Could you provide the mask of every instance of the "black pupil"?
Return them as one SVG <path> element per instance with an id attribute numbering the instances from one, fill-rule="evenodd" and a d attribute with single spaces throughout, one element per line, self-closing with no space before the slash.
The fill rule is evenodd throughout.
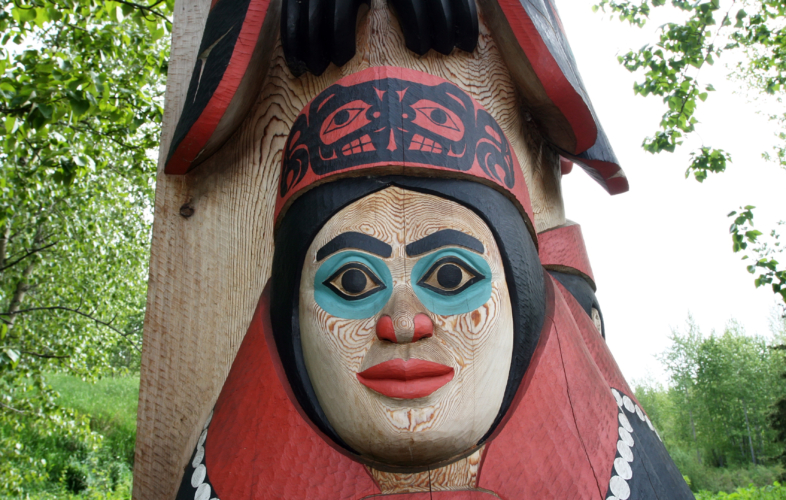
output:
<path id="1" fill-rule="evenodd" d="M 349 269 L 342 275 L 341 282 L 342 288 L 347 292 L 351 294 L 359 294 L 365 290 L 367 285 L 367 277 L 363 272 L 357 269 Z"/>
<path id="2" fill-rule="evenodd" d="M 430 114 L 431 119 L 436 123 L 441 125 L 447 122 L 447 114 L 443 110 L 439 109 L 433 109 Z"/>
<path id="3" fill-rule="evenodd" d="M 439 285 L 446 289 L 454 289 L 460 285 L 462 278 L 462 271 L 456 264 L 444 264 L 437 272 L 437 281 Z"/>
<path id="4" fill-rule="evenodd" d="M 349 119 L 350 117 L 350 113 L 346 110 L 342 110 L 338 112 L 337 112 L 334 118 L 334 123 L 337 125 L 342 125 L 346 123 Z"/>

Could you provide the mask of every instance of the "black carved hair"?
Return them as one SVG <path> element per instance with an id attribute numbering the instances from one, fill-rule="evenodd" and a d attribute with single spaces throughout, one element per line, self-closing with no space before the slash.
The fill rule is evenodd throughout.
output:
<path id="1" fill-rule="evenodd" d="M 281 18 L 281 38 L 286 61 L 292 73 L 298 76 L 308 70 L 317 75 L 323 74 L 330 62 L 342 66 L 354 56 L 356 36 L 355 31 L 357 15 L 361 5 L 368 4 L 370 0 L 283 0 Z M 475 0 L 389 0 L 397 14 L 408 48 L 419 55 L 423 55 L 431 49 L 446 55 L 455 47 L 468 52 L 474 51 L 478 38 L 478 19 Z"/>
<path id="2" fill-rule="evenodd" d="M 452 179 L 441 179 L 390 176 L 345 179 L 316 187 L 304 194 L 293 203 L 283 218 L 276 234 L 271 283 L 271 321 L 277 349 L 292 391 L 309 419 L 326 435 L 336 443 L 351 452 L 355 453 L 336 433 L 321 409 L 306 370 L 302 352 L 299 322 L 299 292 L 302 269 L 308 248 L 325 223 L 342 208 L 363 197 L 391 186 L 438 196 L 462 204 L 477 214 L 491 229 L 501 254 L 509 290 L 514 327 L 514 342 L 513 357 L 501 408 L 493 424 L 479 444 L 489 437 L 510 407 L 537 344 L 545 316 L 546 305 L 544 275 L 535 246 L 522 216 L 509 200 L 493 188 L 471 181 Z"/>

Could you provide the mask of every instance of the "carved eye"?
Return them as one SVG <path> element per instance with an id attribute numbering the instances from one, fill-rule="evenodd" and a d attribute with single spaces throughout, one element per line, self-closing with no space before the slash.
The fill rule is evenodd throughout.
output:
<path id="1" fill-rule="evenodd" d="M 486 277 L 459 258 L 450 256 L 439 260 L 430 267 L 424 274 L 422 278 L 418 281 L 418 285 L 442 295 L 450 296 L 459 294 L 477 282 L 482 280 Z"/>
<path id="2" fill-rule="evenodd" d="M 464 134 L 464 127 L 460 118 L 451 110 L 433 101 L 422 99 L 412 105 L 416 115 L 412 123 L 448 139 L 452 141 L 456 141 L 461 140 Z"/>
<path id="3" fill-rule="evenodd" d="M 358 300 L 367 297 L 387 288 L 372 270 L 360 263 L 356 262 L 352 262 L 344 265 L 327 279 L 323 283 L 337 295 L 345 300 Z"/>
<path id="4" fill-rule="evenodd" d="M 363 101 L 355 100 L 342 106 L 331 113 L 324 121 L 320 130 L 320 138 L 324 144 L 329 145 L 369 124 L 370 120 L 366 116 L 366 112 L 371 106 Z"/>

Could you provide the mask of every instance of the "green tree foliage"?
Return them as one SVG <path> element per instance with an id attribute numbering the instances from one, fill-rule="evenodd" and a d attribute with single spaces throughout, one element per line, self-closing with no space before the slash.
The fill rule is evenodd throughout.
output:
<path id="1" fill-rule="evenodd" d="M 782 363 L 781 357 L 771 349 L 771 343 L 764 337 L 744 335 L 740 326 L 733 322 L 722 335 L 702 336 L 695 324 L 690 323 L 687 333 L 673 332 L 671 338 L 674 344 L 661 357 L 667 369 L 681 409 L 678 418 L 679 426 L 684 430 L 680 438 L 692 441 L 704 460 L 713 465 L 722 466 L 732 463 L 756 462 L 777 455 L 774 434 L 767 422 L 777 395 L 782 394 L 786 388 L 780 378 Z"/>
<path id="2" fill-rule="evenodd" d="M 17 436 L 34 430 L 43 436 L 68 435 L 89 445 L 91 434 L 85 420 L 57 406 L 53 390 L 44 382 L 43 371 L 62 371 L 92 379 L 138 362 L 145 294 L 155 164 L 153 152 L 158 145 L 169 45 L 168 36 L 173 0 L 110 1 L 76 0 L 16 0 L 2 2 L 0 15 L 0 269 L 0 491 L 13 492 L 50 476 L 47 464 L 27 453 Z"/>
<path id="3" fill-rule="evenodd" d="M 667 386 L 651 380 L 642 380 L 634 384 L 634 393 L 656 426 L 670 454 L 694 491 L 728 492 L 752 484 L 763 486 L 772 484 L 785 470 L 778 464 L 779 454 L 785 449 L 771 421 L 776 402 L 786 389 L 786 381 L 781 374 L 786 366 L 786 351 L 775 348 L 784 342 L 786 331 L 773 324 L 773 337 L 747 336 L 738 324 L 731 322 L 722 334 L 704 335 L 690 317 L 685 329 L 672 331 L 670 347 L 659 356 L 668 376 Z"/>
<path id="4" fill-rule="evenodd" d="M 669 387 L 665 388 L 652 382 L 638 384 L 635 390 L 637 397 L 659 430 L 667 446 L 684 474 L 689 475 L 699 488 L 710 487 L 696 475 L 707 475 L 705 468 L 753 465 L 773 462 L 781 451 L 776 432 L 770 425 L 770 416 L 776 399 L 786 391 L 786 381 L 781 376 L 784 366 L 783 352 L 772 348 L 778 342 L 761 336 L 746 336 L 739 325 L 732 321 L 722 334 L 703 335 L 696 324 L 689 318 L 686 330 L 671 332 L 671 346 L 659 357 L 669 377 Z M 758 471 L 759 476 L 768 471 Z"/>
<path id="5" fill-rule="evenodd" d="M 770 118 L 780 127 L 779 140 L 774 147 L 774 155 L 764 151 L 764 156 L 786 166 L 786 112 L 781 103 L 786 90 L 786 3 L 779 0 L 601 0 L 595 9 L 602 9 L 635 26 L 645 26 L 654 8 L 666 11 L 669 6 L 675 20 L 660 26 L 658 41 L 618 57 L 620 62 L 630 71 L 641 75 L 641 80 L 634 85 L 634 92 L 643 96 L 661 97 L 666 107 L 658 128 L 653 135 L 644 140 L 643 148 L 650 153 L 673 152 L 683 141 L 684 137 L 695 132 L 696 110 L 714 91 L 713 83 L 700 81 L 702 67 L 720 61 L 734 61 L 730 76 L 743 81 L 753 94 L 770 96 L 775 104 L 770 112 Z M 729 214 L 734 220 L 730 228 L 734 252 L 743 252 L 743 259 L 752 259 L 747 270 L 755 275 L 755 286 L 768 285 L 786 301 L 786 267 L 776 259 L 783 253 L 777 230 L 773 230 L 765 237 L 753 227 L 753 206 L 747 206 Z M 728 152 L 710 145 L 704 145 L 691 153 L 691 162 L 685 173 L 702 183 L 710 173 L 724 172 L 732 159 Z"/>
<path id="6" fill-rule="evenodd" d="M 786 395 L 781 394 L 779 398 L 774 405 L 772 414 L 770 416 L 770 424 L 776 435 L 776 439 L 779 444 L 779 448 L 780 454 L 776 457 L 784 467 L 784 471 L 786 471 Z M 781 340 L 786 340 L 786 315 L 773 322 L 773 330 L 777 331 Z M 772 348 L 786 353 L 786 344 L 782 343 Z M 781 376 L 783 382 L 786 382 L 786 365 L 782 367 L 783 372 Z M 784 472 L 782 478 L 786 478 L 786 472 Z"/>

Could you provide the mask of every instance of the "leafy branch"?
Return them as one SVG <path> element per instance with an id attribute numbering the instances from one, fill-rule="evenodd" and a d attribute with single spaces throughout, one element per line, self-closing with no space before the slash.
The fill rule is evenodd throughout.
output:
<path id="1" fill-rule="evenodd" d="M 746 60 L 737 64 L 737 73 L 728 76 L 744 80 L 751 89 L 767 95 L 782 95 L 786 87 L 786 33 L 783 28 L 786 17 L 786 4 L 781 0 L 732 0 L 723 14 L 720 0 L 601 0 L 593 9 L 607 11 L 622 20 L 640 28 L 647 23 L 654 8 L 661 8 L 669 4 L 677 11 L 687 14 L 687 20 L 667 23 L 660 27 L 658 41 L 618 57 L 619 62 L 632 73 L 643 71 L 643 80 L 634 84 L 634 93 L 646 97 L 650 95 L 661 96 L 666 107 L 658 128 L 652 137 L 644 138 L 642 148 L 651 153 L 674 152 L 686 136 L 695 132 L 697 107 L 715 90 L 713 84 L 701 85 L 697 77 L 705 64 L 714 64 L 716 59 L 734 50 Z M 755 286 L 771 284 L 774 292 L 786 300 L 786 269 L 774 257 L 782 251 L 776 230 L 770 233 L 771 241 L 762 244 L 761 234 L 753 228 L 753 206 L 730 213 L 736 219 L 731 229 L 735 252 L 745 251 L 744 260 L 756 254 L 756 262 L 748 266 L 748 271 L 756 275 Z M 690 163 L 685 172 L 686 177 L 692 175 L 699 182 L 706 180 L 709 174 L 724 172 L 732 160 L 731 155 L 722 149 L 704 145 L 690 153 Z M 786 146 L 775 147 L 777 161 L 786 168 Z M 786 128 L 786 113 L 773 113 L 771 118 Z M 781 132 L 780 140 L 786 144 L 786 132 Z"/>
<path id="2" fill-rule="evenodd" d="M 157 2 L 150 6 L 146 6 L 135 3 L 122 0 L 111 0 L 113 1 L 151 14 L 165 21 L 166 23 L 171 24 L 171 22 L 167 16 L 158 11 L 154 9 L 154 7 L 164 2 L 161 0 Z"/>
<path id="3" fill-rule="evenodd" d="M 34 255 L 47 249 L 52 247 L 59 242 L 56 241 L 49 244 L 36 248 L 32 249 L 22 256 L 11 262 L 1 267 L 0 268 L 0 273 L 12 267 L 26 259 Z"/>
<path id="4" fill-rule="evenodd" d="M 13 317 L 17 315 L 22 314 L 39 311 L 64 311 L 79 315 L 109 329 L 122 337 L 135 349 L 139 352 L 141 352 L 141 350 L 137 344 L 128 338 L 131 335 L 136 332 L 124 332 L 113 326 L 111 321 L 109 322 L 104 321 L 96 317 L 77 308 L 73 308 L 65 306 L 47 306 L 45 307 L 35 307 L 0 313 L 0 316 Z"/>
<path id="5" fill-rule="evenodd" d="M 782 251 L 780 236 L 774 229 L 769 233 L 770 241 L 759 240 L 763 233 L 753 228 L 754 206 L 749 205 L 728 213 L 728 217 L 734 217 L 734 221 L 730 227 L 733 243 L 733 249 L 734 253 L 743 252 L 742 260 L 748 260 L 752 255 L 755 261 L 747 266 L 748 273 L 756 275 L 755 286 L 759 287 L 770 284 L 774 293 L 778 294 L 786 301 L 786 269 L 779 269 L 779 262 L 773 257 Z M 749 249 L 749 245 L 758 245 L 753 247 Z M 778 224 L 784 225 L 783 221 Z"/>

